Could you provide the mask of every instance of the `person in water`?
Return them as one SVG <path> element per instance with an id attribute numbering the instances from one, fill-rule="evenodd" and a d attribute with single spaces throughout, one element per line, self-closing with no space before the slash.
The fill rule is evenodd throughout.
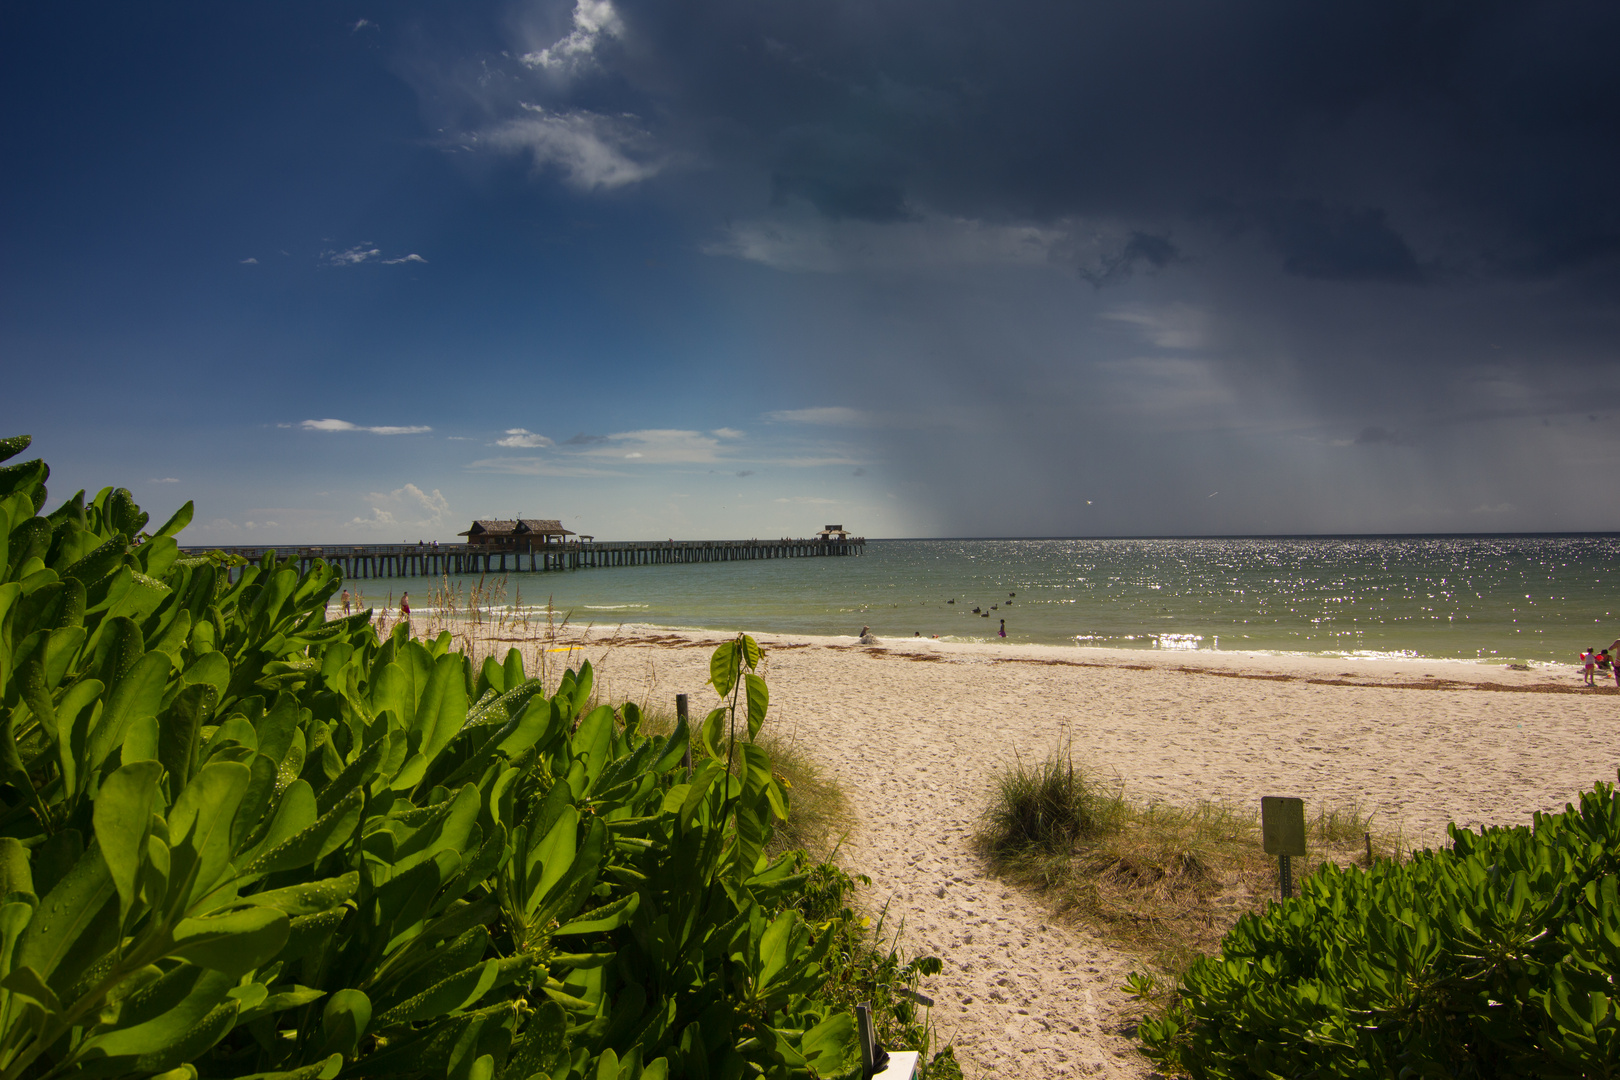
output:
<path id="1" fill-rule="evenodd" d="M 1006 637 L 1005 623 L 1005 619 L 1000 619 L 999 637 L 1004 638 Z"/>

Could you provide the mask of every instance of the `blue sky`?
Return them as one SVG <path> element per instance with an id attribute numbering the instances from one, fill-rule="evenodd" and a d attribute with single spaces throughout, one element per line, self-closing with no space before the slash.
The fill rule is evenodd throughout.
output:
<path id="1" fill-rule="evenodd" d="M 799 535 L 836 520 L 872 537 L 1620 529 L 1620 492 L 1603 474 L 1614 455 L 1620 228 L 1615 8 L 1607 4 L 951 3 L 563 2 L 11 6 L 4 15 L 6 160 L 0 164 L 0 429 L 33 433 L 57 494 L 121 483 L 160 514 L 186 497 L 198 502 L 194 542 L 451 539 L 473 516 L 547 516 L 601 537 Z"/>

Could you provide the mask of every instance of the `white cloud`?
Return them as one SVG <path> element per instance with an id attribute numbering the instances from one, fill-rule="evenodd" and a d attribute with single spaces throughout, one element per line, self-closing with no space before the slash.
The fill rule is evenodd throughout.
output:
<path id="1" fill-rule="evenodd" d="M 848 407 L 830 406 L 768 412 L 764 415 L 768 421 L 784 423 L 844 427 L 871 426 L 875 419 L 870 413 Z"/>
<path id="2" fill-rule="evenodd" d="M 720 439 L 740 439 L 745 437 L 746 433 L 737 429 L 729 428 L 720 428 L 712 431 L 711 434 Z"/>
<path id="3" fill-rule="evenodd" d="M 147 482 L 152 483 L 167 484 L 179 482 L 178 478 L 170 477 L 166 477 L 162 478 L 152 478 Z"/>
<path id="4" fill-rule="evenodd" d="M 250 257 L 239 260 L 240 264 L 245 265 L 256 265 L 260 261 L 255 257 Z"/>
<path id="5" fill-rule="evenodd" d="M 322 252 L 320 258 L 329 265 L 337 267 L 356 266 L 374 259 L 381 265 L 396 265 L 413 263 L 426 264 L 427 260 L 418 254 L 414 253 L 395 258 L 381 258 L 382 253 L 380 249 L 371 245 L 368 240 L 342 251 L 330 250 Z"/>
<path id="6" fill-rule="evenodd" d="M 820 497 L 804 496 L 797 496 L 793 497 L 779 497 L 773 501 L 784 504 L 829 505 L 836 505 L 838 500 Z"/>
<path id="7" fill-rule="evenodd" d="M 623 472 L 593 467 L 561 464 L 537 457 L 500 457 L 474 461 L 465 467 L 471 471 L 508 475 L 580 478 L 626 476 Z"/>
<path id="8" fill-rule="evenodd" d="M 598 43 L 605 37 L 620 37 L 624 31 L 623 21 L 609 0 L 577 0 L 573 15 L 573 28 L 570 34 L 544 49 L 526 54 L 520 58 L 525 65 L 564 75 L 571 74 L 592 64 Z"/>
<path id="9" fill-rule="evenodd" d="M 427 493 L 414 484 L 407 484 L 388 493 L 371 493 L 365 496 L 371 513 L 351 519 L 350 525 L 381 527 L 401 527 L 422 530 L 434 529 L 451 523 L 451 509 L 448 502 L 437 488 Z"/>
<path id="10" fill-rule="evenodd" d="M 504 447 L 519 448 L 540 448 L 554 446 L 553 440 L 545 436 L 530 432 L 522 428 L 515 428 L 506 430 L 505 436 L 497 441 L 497 445 Z"/>
<path id="11" fill-rule="evenodd" d="M 432 431 L 431 426 L 366 426 L 358 425 L 342 420 L 329 418 L 317 420 L 303 420 L 300 425 L 304 430 L 335 432 L 363 432 L 380 435 L 421 434 Z"/>
<path id="12" fill-rule="evenodd" d="M 660 171 L 663 163 L 651 157 L 651 139 L 627 118 L 606 116 L 582 110 L 558 113 L 536 105 L 523 104 L 527 115 L 512 118 L 482 132 L 481 139 L 499 150 L 529 154 L 537 172 L 553 166 L 561 173 L 565 182 L 579 190 L 612 189 L 645 180 Z"/>
<path id="13" fill-rule="evenodd" d="M 358 265 L 381 254 L 380 249 L 370 248 L 364 242 L 343 251 L 328 250 L 321 254 L 321 258 L 334 266 L 347 266 Z"/>
<path id="14" fill-rule="evenodd" d="M 701 432 L 675 429 L 649 429 L 611 434 L 599 441 L 586 444 L 584 449 L 575 452 L 574 456 L 585 458 L 620 459 L 636 459 L 652 464 L 713 464 L 722 460 L 719 439 Z"/>
<path id="15" fill-rule="evenodd" d="M 360 18 L 355 23 L 351 25 L 351 33 L 358 32 L 364 29 L 379 29 L 378 24 L 364 18 Z"/>

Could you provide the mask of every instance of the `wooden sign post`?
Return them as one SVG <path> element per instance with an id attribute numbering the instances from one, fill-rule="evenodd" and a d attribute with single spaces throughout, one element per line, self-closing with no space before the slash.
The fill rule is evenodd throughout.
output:
<path id="1" fill-rule="evenodd" d="M 1290 859 L 1295 856 L 1304 857 L 1306 853 L 1304 808 L 1302 799 L 1283 797 L 1262 797 L 1261 820 L 1263 848 L 1266 853 L 1278 855 L 1280 891 L 1282 899 L 1290 898 L 1293 894 Z"/>

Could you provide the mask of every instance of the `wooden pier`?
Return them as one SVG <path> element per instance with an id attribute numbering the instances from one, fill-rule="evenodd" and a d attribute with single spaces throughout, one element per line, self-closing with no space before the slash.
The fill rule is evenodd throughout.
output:
<path id="1" fill-rule="evenodd" d="M 856 556 L 864 553 L 865 537 L 833 539 L 816 537 L 801 539 L 710 541 L 616 542 L 579 541 L 538 545 L 531 551 L 493 550 L 471 545 L 338 545 L 316 546 L 273 545 L 185 548 L 187 554 L 198 555 L 217 550 L 258 562 L 267 551 L 275 551 L 279 558 L 297 557 L 300 570 L 307 571 L 318 559 L 338 568 L 346 579 L 412 577 L 437 577 L 445 575 L 530 572 L 628 566 L 706 563 L 801 557 Z"/>

